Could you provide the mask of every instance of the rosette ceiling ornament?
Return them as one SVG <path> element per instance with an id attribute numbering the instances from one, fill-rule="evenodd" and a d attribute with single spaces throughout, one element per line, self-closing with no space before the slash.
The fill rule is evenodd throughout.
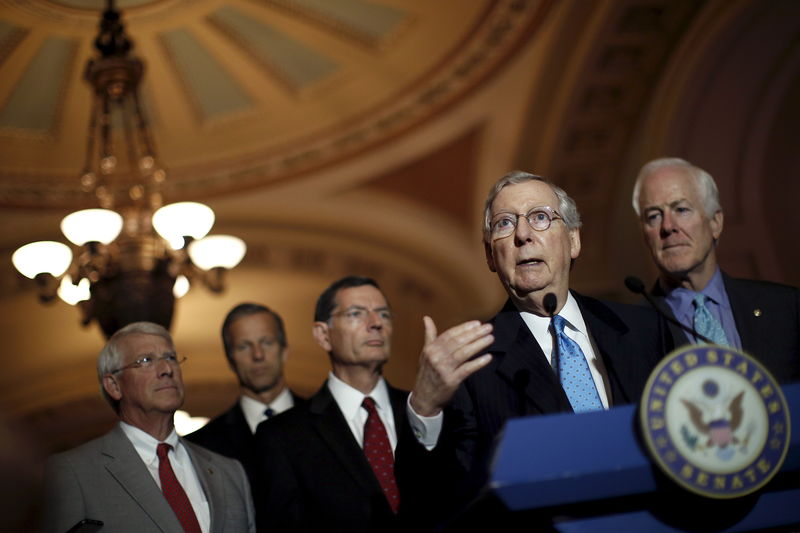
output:
<path id="1" fill-rule="evenodd" d="M 207 235 L 214 223 L 214 212 L 207 206 L 193 202 L 180 202 L 163 205 L 163 194 L 167 174 L 159 161 L 139 95 L 139 86 L 144 73 L 144 63 L 132 54 L 133 43 L 128 37 L 113 1 L 109 0 L 101 17 L 99 33 L 94 43 L 98 55 L 87 63 L 84 78 L 93 88 L 93 100 L 89 122 L 85 164 L 80 176 L 80 186 L 92 208 L 72 212 L 61 221 L 61 230 L 77 251 L 61 242 L 43 241 L 26 244 L 15 251 L 12 258 L 14 265 L 23 275 L 36 280 L 41 302 L 51 302 L 60 299 L 81 309 L 83 325 L 96 320 L 107 337 L 128 323 L 145 320 L 170 327 L 176 298 L 183 296 L 194 282 L 202 283 L 215 293 L 224 290 L 224 271 L 234 268 L 244 256 L 247 247 L 240 238 L 224 235 Z"/>

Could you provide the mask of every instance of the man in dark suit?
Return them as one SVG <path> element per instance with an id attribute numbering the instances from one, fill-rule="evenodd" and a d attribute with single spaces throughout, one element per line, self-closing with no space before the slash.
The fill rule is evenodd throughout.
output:
<path id="1" fill-rule="evenodd" d="M 537 176 L 516 170 L 501 178 L 491 190 L 485 206 L 484 244 L 489 268 L 497 274 L 510 299 L 488 326 L 475 322 L 462 324 L 437 337 L 432 319 L 425 317 L 426 337 L 418 377 L 410 399 L 412 423 L 426 426 L 426 447 L 451 446 L 464 472 L 457 485 L 462 501 L 474 497 L 485 484 L 496 437 L 508 418 L 529 415 L 597 410 L 638 400 L 648 376 L 663 353 L 661 323 L 653 312 L 632 306 L 602 302 L 569 290 L 569 276 L 572 263 L 580 255 L 580 217 L 574 202 L 563 190 Z M 430 430 L 430 421 L 443 417 L 444 431 Z M 498 524 L 499 512 L 489 512 L 491 523 Z M 486 335 L 492 344 L 485 348 Z M 489 353 L 473 357 L 484 350 Z"/>
<path id="2" fill-rule="evenodd" d="M 97 366 L 102 393 L 118 414 L 120 421 L 109 433 L 74 449 L 52 456 L 48 461 L 45 472 L 44 533 L 63 533 L 83 519 L 103 521 L 103 530 L 124 533 L 162 532 L 183 533 L 256 531 L 249 483 L 241 465 L 237 462 L 180 439 L 173 426 L 173 415 L 185 400 L 180 363 L 186 359 L 177 356 L 170 334 L 161 326 L 146 322 L 137 322 L 124 327 L 112 336 L 100 354 Z"/>
<path id="3" fill-rule="evenodd" d="M 800 380 L 800 291 L 793 287 L 772 283 L 730 278 L 717 265 L 716 247 L 722 233 L 724 219 L 717 186 L 708 173 L 684 160 L 676 158 L 662 158 L 647 163 L 639 173 L 633 192 L 633 207 L 639 217 L 644 238 L 660 274 L 652 292 L 659 300 L 664 311 L 686 326 L 694 329 L 717 343 L 742 349 L 759 359 L 780 383 Z M 674 325 L 671 330 L 678 344 L 698 341 Z"/>
<path id="4" fill-rule="evenodd" d="M 237 376 L 240 386 L 241 397 L 229 410 L 214 419 L 201 429 L 188 435 L 187 439 L 218 453 L 239 460 L 250 476 L 250 467 L 253 450 L 254 434 L 259 423 L 292 407 L 303 400 L 290 391 L 286 385 L 283 371 L 289 352 L 283 321 L 280 315 L 265 306 L 254 303 L 243 303 L 234 307 L 227 315 L 222 326 L 222 340 L 228 363 Z"/>
<path id="5" fill-rule="evenodd" d="M 411 511 L 416 500 L 427 495 L 417 492 L 406 494 L 403 490 L 406 480 L 398 473 L 408 471 L 399 466 L 405 461 L 414 464 L 415 456 L 428 454 L 417 442 L 406 419 L 406 392 L 391 387 L 382 376 L 382 370 L 389 358 L 393 328 L 391 309 L 382 291 L 373 279 L 350 276 L 337 281 L 324 291 L 317 302 L 313 330 L 314 339 L 329 355 L 331 370 L 325 383 L 306 405 L 297 407 L 259 426 L 257 433 L 258 461 L 260 465 L 255 493 L 259 531 L 391 532 L 416 530 Z"/>

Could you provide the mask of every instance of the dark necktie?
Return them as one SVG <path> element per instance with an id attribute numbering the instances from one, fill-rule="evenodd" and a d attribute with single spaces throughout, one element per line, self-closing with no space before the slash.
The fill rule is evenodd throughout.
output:
<path id="1" fill-rule="evenodd" d="M 552 320 L 553 327 L 555 332 L 558 345 L 558 362 L 559 374 L 563 389 L 566 393 L 575 413 L 604 409 L 600 399 L 584 353 L 578 344 L 566 335 L 564 331 L 566 320 L 559 315 L 555 315 Z"/>
<path id="2" fill-rule="evenodd" d="M 363 448 L 367 459 L 376 477 L 393 512 L 397 512 L 399 505 L 399 492 L 394 473 L 394 458 L 386 430 L 376 410 L 375 403 L 372 398 L 366 396 L 361 405 L 367 410 L 368 415 L 364 428 Z"/>
<path id="3" fill-rule="evenodd" d="M 169 460 L 168 453 L 172 446 L 166 443 L 159 443 L 157 447 L 157 455 L 159 459 L 159 474 L 162 491 L 167 501 L 171 507 L 186 533 L 201 533 L 201 529 L 189 499 L 176 477 Z"/>

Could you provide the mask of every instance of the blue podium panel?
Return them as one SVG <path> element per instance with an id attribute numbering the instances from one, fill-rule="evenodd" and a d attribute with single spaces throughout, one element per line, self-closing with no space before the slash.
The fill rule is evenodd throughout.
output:
<path id="1" fill-rule="evenodd" d="M 548 507 L 568 508 L 597 501 L 652 494 L 654 500 L 658 499 L 655 468 L 638 437 L 635 406 L 625 406 L 602 412 L 554 415 L 515 419 L 508 421 L 494 457 L 491 487 L 508 508 L 515 511 Z M 800 383 L 782 387 L 791 415 L 790 444 L 781 472 L 773 482 L 754 495 L 750 507 L 736 522 L 719 531 L 743 531 L 800 522 L 800 488 L 796 485 L 800 470 Z M 665 532 L 680 531 L 665 524 L 648 511 L 635 508 L 610 514 L 601 514 L 556 523 L 557 529 L 565 532 L 642 531 Z M 776 481 L 787 474 L 794 479 L 777 486 Z"/>
<path id="2" fill-rule="evenodd" d="M 566 504 L 650 492 L 656 489 L 650 461 L 635 438 L 635 406 L 626 406 L 609 410 L 579 414 L 564 414 L 514 419 L 508 421 L 495 456 L 491 487 L 511 510 L 517 510 Z"/>

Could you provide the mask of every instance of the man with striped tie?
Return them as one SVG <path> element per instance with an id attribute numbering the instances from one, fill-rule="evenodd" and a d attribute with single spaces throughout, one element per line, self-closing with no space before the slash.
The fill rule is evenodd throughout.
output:
<path id="1" fill-rule="evenodd" d="M 731 278 L 718 267 L 716 249 L 723 230 L 724 219 L 717 186 L 709 173 L 685 160 L 677 158 L 660 158 L 645 164 L 638 175 L 633 191 L 632 203 L 639 219 L 645 242 L 660 273 L 652 292 L 664 310 L 684 325 L 718 344 L 742 349 L 760 360 L 780 383 L 800 380 L 800 291 L 793 287 L 765 282 Z M 678 345 L 700 341 L 676 327 L 670 327 Z"/>

